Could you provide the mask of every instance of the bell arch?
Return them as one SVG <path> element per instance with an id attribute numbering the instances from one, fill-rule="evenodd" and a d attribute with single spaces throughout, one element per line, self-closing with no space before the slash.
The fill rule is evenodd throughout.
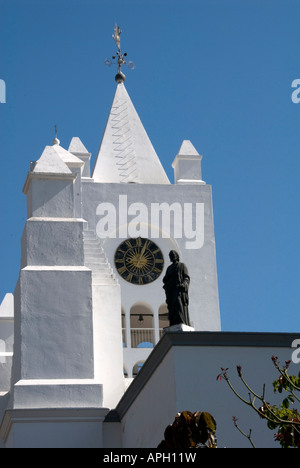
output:
<path id="1" fill-rule="evenodd" d="M 143 366 L 145 361 L 138 361 L 134 366 L 132 372 L 132 376 L 135 377 L 136 377 L 139 372 Z"/>
<path id="2" fill-rule="evenodd" d="M 154 345 L 154 313 L 152 307 L 148 304 L 144 302 L 136 302 L 130 309 L 130 319 L 131 341 L 131 348 L 152 348 Z"/>

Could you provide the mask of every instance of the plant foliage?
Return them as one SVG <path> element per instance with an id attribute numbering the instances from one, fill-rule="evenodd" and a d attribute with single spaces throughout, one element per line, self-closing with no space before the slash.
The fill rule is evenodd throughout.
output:
<path id="1" fill-rule="evenodd" d="M 197 412 L 193 413 L 188 411 L 184 411 L 177 414 L 173 423 L 173 424 L 167 426 L 164 433 L 164 438 L 158 446 L 159 450 L 170 449 L 208 448 L 217 448 L 217 443 L 215 434 L 216 432 L 216 422 L 212 415 L 206 412 Z"/>
<path id="2" fill-rule="evenodd" d="M 237 366 L 238 375 L 244 385 L 248 391 L 248 400 L 241 396 L 233 386 L 228 376 L 228 368 L 221 368 L 222 372 L 217 376 L 217 380 L 225 380 L 235 395 L 244 403 L 252 408 L 261 418 L 266 419 L 269 430 L 277 430 L 274 436 L 275 440 L 280 443 L 282 448 L 300 448 L 300 414 L 296 407 L 292 408 L 290 406 L 300 402 L 300 371 L 298 376 L 289 375 L 288 370 L 291 361 L 286 361 L 285 365 L 281 367 L 277 357 L 273 355 L 272 360 L 274 365 L 279 372 L 279 378 L 273 382 L 273 388 L 275 393 L 284 394 L 285 397 L 279 406 L 268 403 L 265 398 L 265 384 L 263 387 L 263 393 L 259 395 L 253 391 L 243 377 L 241 365 Z M 255 449 L 251 436 L 251 429 L 248 436 L 237 426 L 237 417 L 232 418 L 235 426 L 250 442 Z M 256 405 L 256 401 L 260 401 L 260 405 Z"/>

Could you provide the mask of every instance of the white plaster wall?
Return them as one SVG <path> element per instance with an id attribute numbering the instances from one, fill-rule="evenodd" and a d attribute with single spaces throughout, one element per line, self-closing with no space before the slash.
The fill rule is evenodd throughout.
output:
<path id="1" fill-rule="evenodd" d="M 99 408 L 103 406 L 103 388 L 102 384 L 96 382 L 92 379 L 33 379 L 29 380 L 20 380 L 14 385 L 13 392 L 13 398 L 10 407 L 17 409 L 68 408 Z"/>
<path id="2" fill-rule="evenodd" d="M 8 391 L 10 387 L 11 370 L 12 362 L 13 349 L 14 335 L 14 299 L 13 294 L 9 293 L 5 295 L 5 296 L 0 306 L 0 394 Z"/>
<path id="3" fill-rule="evenodd" d="M 102 409 L 79 409 L 43 410 L 16 410 L 10 414 L 6 415 L 5 428 L 2 425 L 2 436 L 5 436 L 6 441 L 5 448 L 99 448 L 103 447 L 103 421 L 108 410 L 104 408 Z"/>
<path id="4" fill-rule="evenodd" d="M 156 447 L 163 437 L 164 430 L 168 424 L 172 423 L 177 412 L 185 410 L 192 411 L 208 411 L 214 416 L 217 422 L 218 447 L 237 448 L 250 448 L 249 442 L 233 427 L 232 417 L 236 416 L 239 420 L 239 424 L 246 433 L 252 428 L 253 440 L 257 447 L 280 447 L 274 441 L 273 433 L 277 431 L 270 431 L 263 420 L 250 409 L 236 398 L 227 386 L 225 381 L 220 382 L 216 380 L 217 375 L 221 372 L 220 367 L 229 367 L 229 374 L 233 382 L 243 393 L 244 397 L 248 400 L 248 391 L 243 390 L 236 373 L 236 365 L 242 365 L 244 378 L 257 393 L 261 393 L 263 384 L 267 384 L 266 400 L 272 404 L 279 400 L 273 393 L 272 382 L 278 377 L 278 373 L 274 367 L 271 358 L 273 354 L 277 355 L 282 363 L 291 358 L 291 352 L 290 348 L 197 346 L 179 346 L 171 349 L 160 364 L 137 396 L 133 403 L 122 419 L 123 439 L 123 447 L 135 447 L 152 448 Z M 299 373 L 299 366 L 292 365 L 290 369 L 291 374 Z M 147 421 L 146 425 L 140 422 Z"/>
<path id="5" fill-rule="evenodd" d="M 86 222 L 75 219 L 48 218 L 30 218 L 26 223 L 22 238 L 22 249 L 21 268 L 30 265 L 42 265 L 46 266 L 55 265 L 68 265 L 72 266 L 84 264 L 83 237 L 83 227 Z"/>
<path id="6" fill-rule="evenodd" d="M 76 449 L 81 448 L 101 448 L 102 434 L 102 425 L 94 421 L 79 423 L 75 421 L 65 422 L 47 422 L 26 422 L 28 423 L 21 422 L 14 424 L 5 448 L 72 448 Z"/>
<path id="7" fill-rule="evenodd" d="M 119 284 L 112 284 L 108 285 L 93 285 L 93 315 L 94 349 L 95 367 L 94 371 L 95 379 L 103 385 L 103 406 L 111 408 L 114 408 L 124 393 L 125 385 L 123 373 L 123 350 L 122 346 L 120 289 Z"/>
<path id="8" fill-rule="evenodd" d="M 82 173 L 82 177 L 90 178 L 90 160 L 91 156 L 90 154 L 87 156 L 83 154 L 74 153 L 76 156 L 84 162 L 83 172 Z"/>
<path id="9" fill-rule="evenodd" d="M 52 178 L 46 179 L 36 179 L 36 178 L 31 181 L 27 196 L 27 218 L 36 217 L 64 217 L 69 218 L 74 217 L 74 196 L 73 179 L 56 179 Z"/>
<path id="10" fill-rule="evenodd" d="M 122 432 L 121 425 L 120 423 L 110 422 L 105 422 L 103 428 L 103 448 L 121 448 L 122 446 Z"/>
<path id="11" fill-rule="evenodd" d="M 177 412 L 176 405 L 176 395 L 177 391 L 174 370 L 174 362 L 170 352 L 163 360 L 156 372 L 152 375 L 145 388 L 143 388 L 132 405 L 127 412 L 121 422 L 122 432 L 122 448 L 155 448 L 163 438 L 164 431 L 167 425 L 172 423 Z"/>
<path id="12" fill-rule="evenodd" d="M 7 292 L 0 306 L 0 420 L 1 422 L 8 400 L 8 392 L 10 388 L 12 363 L 14 334 L 14 299 L 13 294 Z M 0 448 L 4 448 L 4 445 L 0 437 Z"/>
<path id="13" fill-rule="evenodd" d="M 87 268 L 65 267 L 50 268 L 44 267 L 27 267 L 20 272 L 20 280 L 16 292 L 15 316 L 16 324 L 15 361 L 14 368 L 16 372 L 15 381 L 22 379 L 71 379 L 94 378 L 92 307 L 91 273 Z"/>
<path id="14" fill-rule="evenodd" d="M 175 174 L 175 182 L 181 179 L 193 181 L 201 181 L 202 177 L 201 170 L 201 157 L 196 158 L 196 157 L 192 158 L 187 156 L 177 156 L 177 161 L 176 158 L 174 162 Z"/>
<path id="15" fill-rule="evenodd" d="M 82 214 L 82 187 L 81 176 L 82 168 L 78 167 L 74 168 L 71 168 L 72 172 L 76 174 L 76 178 L 74 182 L 74 216 L 78 218 L 81 218 Z"/>
<path id="16" fill-rule="evenodd" d="M 10 387 L 11 376 L 12 360 L 12 355 L 8 356 L 8 354 L 6 350 L 2 355 L 2 351 L 0 351 L 0 395 L 9 391 Z M 1 327 L 1 322 L 0 325 Z"/>

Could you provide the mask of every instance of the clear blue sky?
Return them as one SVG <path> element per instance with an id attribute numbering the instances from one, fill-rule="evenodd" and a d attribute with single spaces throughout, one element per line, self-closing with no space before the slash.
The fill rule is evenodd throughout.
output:
<path id="1" fill-rule="evenodd" d="M 19 274 L 21 237 L 26 219 L 26 200 L 22 190 L 31 161 L 39 158 L 45 146 L 51 143 L 54 136 L 54 124 L 58 124 L 60 144 L 67 149 L 72 136 L 79 136 L 92 155 L 93 165 L 102 136 L 115 90 L 114 69 L 105 67 L 104 63 L 116 50 L 112 37 L 115 21 L 122 27 L 122 47 L 136 64 L 136 69 L 127 71 L 126 87 L 154 146 L 169 176 L 173 180 L 172 162 L 184 139 L 189 139 L 203 156 L 203 179 L 213 187 L 215 227 L 220 303 L 223 330 L 244 331 L 300 331 L 299 294 L 299 248 L 300 104 L 291 102 L 292 80 L 300 78 L 300 2 L 292 0 L 9 0 L 0 0 L 0 78 L 6 81 L 6 104 L 0 104 L 1 203 L 0 256 L 1 267 L 0 301 L 6 292 L 13 292 Z"/>

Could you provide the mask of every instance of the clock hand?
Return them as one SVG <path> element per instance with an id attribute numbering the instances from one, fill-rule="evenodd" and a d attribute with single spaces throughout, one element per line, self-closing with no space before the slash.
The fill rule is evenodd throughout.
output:
<path id="1" fill-rule="evenodd" d="M 138 257 L 137 266 L 137 268 L 140 268 L 140 261 L 142 258 L 146 249 L 147 245 L 146 241 Z"/>
<path id="2" fill-rule="evenodd" d="M 142 249 L 140 254 L 140 258 L 143 256 L 147 246 L 147 242 L 146 241 Z"/>

